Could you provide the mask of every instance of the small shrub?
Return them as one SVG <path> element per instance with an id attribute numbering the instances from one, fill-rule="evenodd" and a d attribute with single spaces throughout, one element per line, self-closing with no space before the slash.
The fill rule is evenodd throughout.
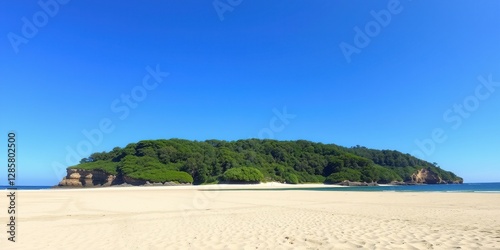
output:
<path id="1" fill-rule="evenodd" d="M 257 169 L 253 167 L 235 167 L 237 168 L 232 168 L 227 170 L 223 175 L 223 179 L 228 182 L 237 183 L 260 183 L 263 179 L 264 177 L 262 173 Z"/>
<path id="2" fill-rule="evenodd" d="M 299 183 L 299 179 L 298 179 L 297 175 L 293 174 L 287 174 L 285 178 L 285 182 L 289 184 L 297 184 Z"/>

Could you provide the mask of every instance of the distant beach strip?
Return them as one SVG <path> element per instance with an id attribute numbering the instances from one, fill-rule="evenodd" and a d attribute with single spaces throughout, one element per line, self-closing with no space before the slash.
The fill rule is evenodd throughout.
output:
<path id="1" fill-rule="evenodd" d="M 437 185 L 388 185 L 370 186 L 348 187 L 336 185 L 314 184 L 298 184 L 294 185 L 290 184 L 272 183 L 263 183 L 261 184 L 233 185 L 228 184 L 200 185 L 189 185 L 165 187 L 140 186 L 122 187 L 107 187 L 85 188 L 55 188 L 52 186 L 18 186 L 17 190 L 45 190 L 49 189 L 56 190 L 72 190 L 83 189 L 87 190 L 104 189 L 122 189 L 126 188 L 139 189 L 143 188 L 152 189 L 194 189 L 207 191 L 214 190 L 239 191 L 251 190 L 270 191 L 289 191 L 293 190 L 312 191 L 320 191 L 324 192 L 333 191 L 373 192 L 454 192 L 477 193 L 500 193 L 500 183 L 469 183 L 459 184 Z M 0 186 L 0 190 L 5 190 L 10 186 Z"/>

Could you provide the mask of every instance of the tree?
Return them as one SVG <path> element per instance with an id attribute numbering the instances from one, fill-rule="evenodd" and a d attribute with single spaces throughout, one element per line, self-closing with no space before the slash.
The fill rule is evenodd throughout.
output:
<path id="1" fill-rule="evenodd" d="M 91 162 L 91 159 L 87 158 L 82 158 L 79 163 L 81 164 Z"/>
<path id="2" fill-rule="evenodd" d="M 233 168 L 226 171 L 223 176 L 223 179 L 231 183 L 257 183 L 261 182 L 264 178 L 263 174 L 257 169 L 253 167 L 240 167 L 236 168 Z"/>
<path id="3" fill-rule="evenodd" d="M 334 173 L 327 177 L 325 182 L 328 183 L 339 183 L 345 181 L 345 180 L 350 181 L 358 182 L 361 181 L 361 174 L 358 170 L 346 168 L 345 168 L 340 171 L 341 172 Z"/>
<path id="4" fill-rule="evenodd" d="M 344 166 L 344 162 L 340 159 L 336 157 L 332 156 L 328 156 L 330 157 L 327 157 L 327 164 L 323 171 L 322 175 L 324 176 L 328 176 L 335 172 L 339 172 Z"/>
<path id="5" fill-rule="evenodd" d="M 287 174 L 285 178 L 285 182 L 289 184 L 297 184 L 299 183 L 299 179 L 298 178 L 295 174 L 294 174 L 291 173 Z"/>

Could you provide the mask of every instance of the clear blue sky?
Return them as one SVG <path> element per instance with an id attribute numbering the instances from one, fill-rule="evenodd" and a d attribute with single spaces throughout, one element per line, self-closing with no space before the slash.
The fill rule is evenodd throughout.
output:
<path id="1" fill-rule="evenodd" d="M 347 146 L 362 145 L 370 148 L 389 149 L 416 154 L 464 177 L 466 182 L 500 181 L 500 32 L 500 1 L 475 1 L 384 1 L 251 1 L 219 0 L 219 14 L 211 1 L 64 1 L 43 7 L 35 1 L 1 1 L 0 6 L 0 117 L 1 161 L 6 162 L 7 131 L 14 130 L 18 133 L 18 185 L 54 185 L 60 180 L 60 171 L 52 167 L 55 161 L 67 166 L 68 148 L 86 150 L 82 145 L 91 145 L 92 152 L 104 151 L 144 139 L 177 138 L 196 140 L 216 139 L 231 140 L 266 137 L 273 128 L 272 138 L 282 140 L 304 139 Z M 122 94 L 140 97 L 143 79 L 148 73 L 147 66 L 170 74 L 155 88 L 146 91 L 147 97 L 128 106 L 121 98 Z M 103 134 L 102 141 L 92 145 L 81 131 L 99 129 L 99 123 L 107 118 L 111 122 L 112 132 Z M 285 107 L 291 117 L 285 127 L 279 119 L 270 127 L 278 109 L 281 113 Z M 340 44 L 348 44 L 358 52 L 345 56 Z M 356 27 L 371 34 L 369 42 L 356 32 Z M 0 184 L 6 185 L 6 168 L 2 168 Z M 382 14 L 378 23 L 371 11 Z M 415 140 L 426 144 L 421 149 Z M 487 83 L 479 81 L 478 76 L 483 76 Z M 151 76 L 148 84 L 156 83 Z"/>

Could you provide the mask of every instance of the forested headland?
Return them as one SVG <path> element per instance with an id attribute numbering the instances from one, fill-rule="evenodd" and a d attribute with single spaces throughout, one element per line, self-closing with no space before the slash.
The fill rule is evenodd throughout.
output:
<path id="1" fill-rule="evenodd" d="M 97 152 L 81 160 L 80 164 L 67 169 L 100 170 L 111 175 L 138 180 L 160 183 L 168 182 L 201 184 L 216 183 L 254 183 L 274 181 L 293 184 L 304 183 L 338 183 L 346 180 L 356 182 L 377 183 L 381 184 L 397 182 L 413 183 L 417 182 L 424 183 L 417 174 L 423 170 L 427 173 L 432 173 L 435 178 L 427 180 L 427 184 L 446 183 L 462 183 L 463 179 L 451 172 L 442 169 L 437 165 L 394 150 L 377 150 L 359 146 L 349 148 L 331 144 L 317 143 L 303 140 L 285 141 L 250 139 L 234 141 L 208 140 L 204 141 L 192 141 L 179 139 L 146 140 L 128 144 L 125 148 L 116 147 L 109 152 Z"/>

